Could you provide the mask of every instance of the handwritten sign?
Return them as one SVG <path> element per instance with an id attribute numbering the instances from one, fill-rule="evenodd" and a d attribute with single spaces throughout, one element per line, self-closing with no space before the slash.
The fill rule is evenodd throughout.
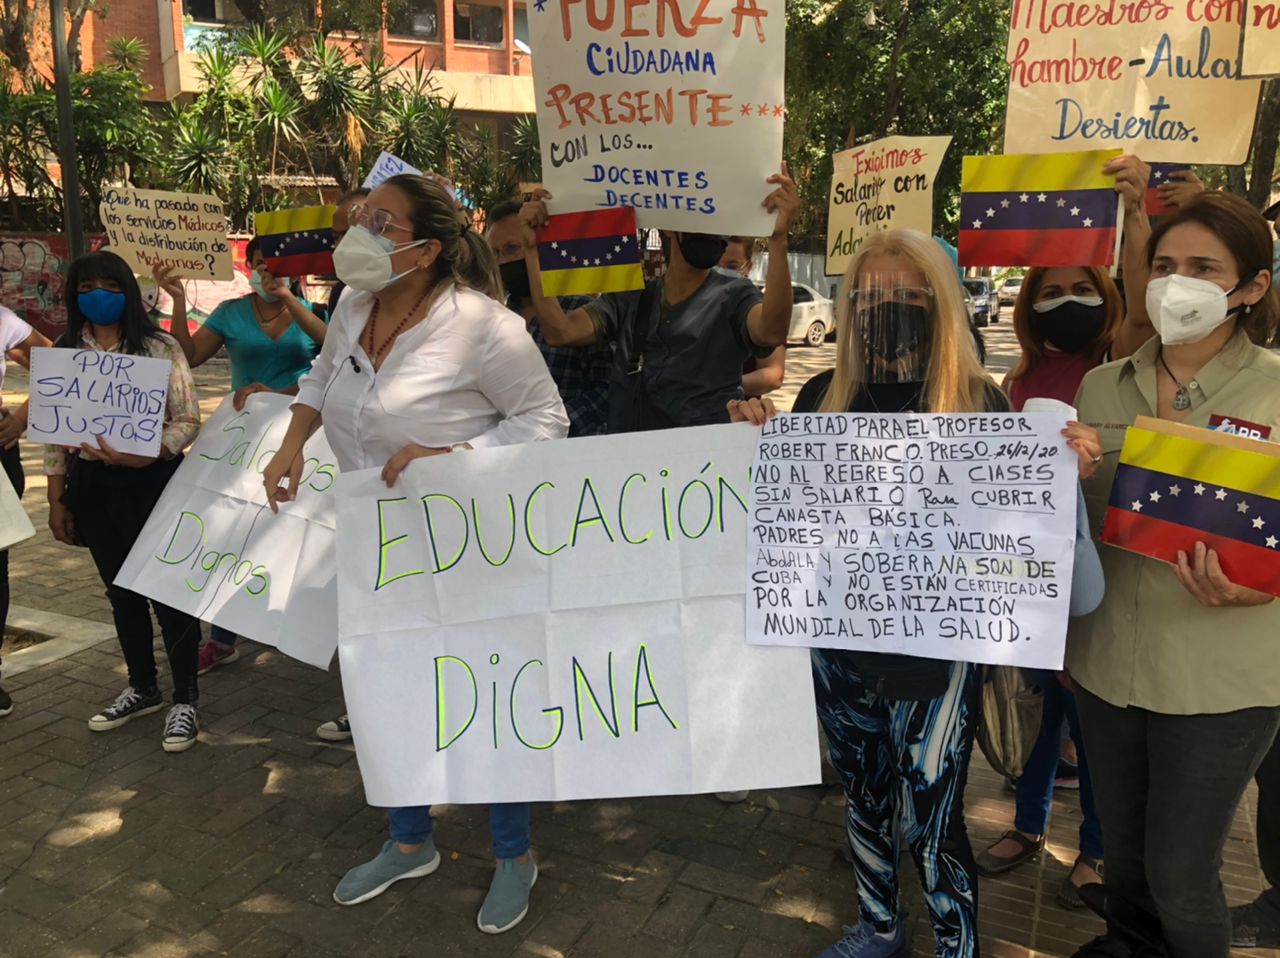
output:
<path id="1" fill-rule="evenodd" d="M 398 157 L 386 151 L 382 151 L 362 184 L 363 188 L 371 190 L 390 177 L 403 174 L 422 174 L 422 172 Z"/>
<path id="2" fill-rule="evenodd" d="M 748 529 L 747 637 L 749 642 L 907 654 L 939 659 L 1054 669 L 1062 668 L 1071 579 L 1077 499 L 1076 458 L 1061 438 L 1061 415 L 1041 413 L 1016 415 L 904 415 L 817 414 L 777 417 L 762 429 L 753 470 L 752 513 Z"/>
<path id="3" fill-rule="evenodd" d="M 150 274 L 156 265 L 172 267 L 177 277 L 193 277 L 224 281 L 231 280 L 233 275 L 232 259 L 223 202 L 215 196 L 123 188 L 107 190 L 100 204 L 100 217 L 105 227 L 111 251 L 122 257 L 139 274 Z"/>
<path id="4" fill-rule="evenodd" d="M 96 447 L 99 436 L 119 452 L 155 457 L 160 451 L 171 364 L 168 359 L 128 355 L 91 349 L 37 348 L 31 351 L 28 437 L 32 442 L 75 447 L 87 442 Z"/>
<path id="5" fill-rule="evenodd" d="M 1241 76 L 1253 78 L 1280 76 L 1280 0 L 1242 0 L 1243 30 L 1241 40 Z"/>
<path id="6" fill-rule="evenodd" d="M 1004 152 L 1009 154 L 1077 151 L 1117 147 L 1151 161 L 1241 165 L 1247 158 L 1259 94 L 1259 82 L 1239 79 L 1240 3 L 1199 0 L 1177 3 L 1160 0 L 1115 4 L 1079 4 L 1063 0 L 1014 0 L 1007 56 L 1010 72 Z"/>
<path id="7" fill-rule="evenodd" d="M 743 425 L 710 427 L 522 445 L 418 460 L 389 491 L 376 470 L 341 476 L 338 495 L 339 643 L 344 688 L 368 799 L 374 805 L 563 800 L 782 786 L 818 781 L 816 726 L 810 663 L 804 650 L 753 648 L 744 643 L 742 612 L 749 468 L 756 431 Z"/>
<path id="8" fill-rule="evenodd" d="M 316 667 L 327 667 L 336 649 L 337 603 L 333 547 L 336 464 L 321 431 L 309 440 L 298 499 L 276 515 L 267 507 L 261 476 L 289 425 L 291 397 L 261 393 L 250 397 L 242 411 L 236 412 L 229 396 L 211 417 L 168 484 L 114 583 L 265 644 Z"/>
<path id="9" fill-rule="evenodd" d="M 782 0 L 665 0 L 659 3 L 596 4 L 582 0 L 537 0 L 529 14 L 544 182 L 554 197 L 552 212 L 578 212 L 600 207 L 635 206 L 640 227 L 758 236 L 771 233 L 774 219 L 759 205 L 769 191 L 765 178 L 779 170 L 785 109 L 784 90 L 785 15 Z"/>
<path id="10" fill-rule="evenodd" d="M 860 147 L 835 154 L 829 206 L 826 276 L 842 275 L 864 241 L 875 232 L 899 228 L 915 229 L 930 236 L 932 228 L 933 185 L 944 154 L 951 141 L 951 137 L 915 137 L 893 136 Z"/>
<path id="11" fill-rule="evenodd" d="M 0 469 L 0 549 L 8 549 L 18 543 L 34 537 L 35 530 L 17 495 L 16 491 L 6 475 Z"/>

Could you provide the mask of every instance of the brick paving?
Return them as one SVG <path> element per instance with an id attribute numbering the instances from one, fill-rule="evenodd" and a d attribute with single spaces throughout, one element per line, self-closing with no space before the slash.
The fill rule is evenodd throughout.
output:
<path id="1" fill-rule="evenodd" d="M 833 940 L 856 912 L 851 869 L 843 855 L 843 803 L 838 789 L 803 788 L 753 793 L 750 802 L 729 807 L 706 795 L 539 805 L 533 812 L 534 844 L 542 869 L 527 921 L 506 936 L 480 935 L 474 918 L 490 878 L 487 819 L 481 808 L 441 807 L 436 835 L 445 862 L 433 877 L 403 884 L 357 908 L 339 908 L 329 896 L 344 870 L 372 854 L 386 834 L 383 814 L 366 806 L 353 750 L 315 740 L 314 727 L 340 710 L 340 680 L 249 642 L 240 662 L 202 678 L 202 742 L 186 754 L 167 756 L 159 749 L 160 714 L 107 734 L 90 734 L 84 722 L 127 683 L 114 639 L 5 679 L 18 710 L 0 723 L 0 957 L 85 956 L 292 958 L 339 956 L 685 956 L 768 958 L 810 955 Z M 983 954 L 997 958 L 1065 957 L 1097 931 L 1098 921 L 1059 909 L 1053 897 L 1073 858 L 1080 812 L 1073 792 L 1055 801 L 1049 846 L 1037 862 L 981 886 Z M 27 446 L 28 508 L 40 533 L 12 551 L 14 605 L 110 624 L 109 608 L 87 554 L 50 540 L 36 448 Z M 997 837 L 1012 821 L 1012 795 L 979 758 L 967 791 L 969 829 L 978 848 Z M 1240 810 L 1228 847 L 1224 877 L 1232 902 L 1249 900 L 1260 888 L 1249 799 Z M 783 409 L 808 375 L 832 363 L 832 348 L 792 351 Z M 904 862 L 916 956 L 932 955 L 931 935 L 909 864 Z M 207 412 L 227 389 L 227 367 L 214 363 L 197 373 Z M 1007 321 L 991 333 L 994 368 L 1007 367 L 1012 343 Z M 25 390 L 24 377 L 11 375 L 10 390 Z"/>

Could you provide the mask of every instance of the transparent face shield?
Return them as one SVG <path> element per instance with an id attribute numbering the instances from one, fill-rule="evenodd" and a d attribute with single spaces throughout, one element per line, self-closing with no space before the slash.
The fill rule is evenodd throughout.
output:
<path id="1" fill-rule="evenodd" d="M 923 382 L 929 365 L 935 293 L 932 289 L 921 284 L 919 273 L 871 273 L 857 275 L 849 295 L 849 325 L 853 340 L 855 359 L 861 364 L 860 381 L 871 384 Z"/>

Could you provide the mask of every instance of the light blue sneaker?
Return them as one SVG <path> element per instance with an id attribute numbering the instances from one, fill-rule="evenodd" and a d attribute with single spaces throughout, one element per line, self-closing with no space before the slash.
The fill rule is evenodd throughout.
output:
<path id="1" fill-rule="evenodd" d="M 536 863 L 531 856 L 524 863 L 511 859 L 501 860 L 498 864 L 488 893 L 477 918 L 477 925 L 482 932 L 489 934 L 500 934 L 510 930 L 520 923 L 527 914 L 530 891 L 537 879 L 538 872 Z"/>
<path id="2" fill-rule="evenodd" d="M 877 934 L 874 926 L 864 920 L 856 926 L 844 926 L 844 937 L 831 946 L 819 953 L 815 958 L 908 958 L 910 952 L 904 931 L 904 923 L 900 919 L 892 938 L 887 939 Z"/>
<path id="3" fill-rule="evenodd" d="M 401 852 L 394 841 L 387 841 L 374 859 L 349 870 L 336 887 L 332 897 L 339 904 L 348 906 L 358 904 L 380 895 L 394 883 L 403 879 L 423 877 L 431 874 L 439 867 L 441 858 L 429 836 L 420 850 L 410 856 Z"/>

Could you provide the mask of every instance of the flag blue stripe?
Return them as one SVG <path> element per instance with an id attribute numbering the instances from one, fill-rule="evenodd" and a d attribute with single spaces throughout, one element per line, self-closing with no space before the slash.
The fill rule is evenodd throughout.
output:
<path id="1" fill-rule="evenodd" d="M 1111 228 L 1116 225 L 1118 197 L 1113 190 L 1034 191 L 1029 189 L 1003 192 L 962 193 L 960 224 L 961 229 L 1023 229 Z"/>
<path id="2" fill-rule="evenodd" d="M 1273 536 L 1280 540 L 1280 501 L 1224 487 L 1204 484 L 1183 477 L 1121 463 L 1117 469 L 1109 504 L 1117 510 L 1175 523 L 1261 547 L 1267 547 L 1266 538 Z M 1133 508 L 1135 502 L 1141 505 L 1140 509 Z M 1261 529 L 1255 523 L 1261 520 Z"/>
<path id="3" fill-rule="evenodd" d="M 625 236 L 610 236 L 581 239 L 559 240 L 554 243 L 543 243 L 538 246 L 540 266 L 544 272 L 600 266 L 617 266 L 641 263 L 641 251 L 636 235 Z"/>

